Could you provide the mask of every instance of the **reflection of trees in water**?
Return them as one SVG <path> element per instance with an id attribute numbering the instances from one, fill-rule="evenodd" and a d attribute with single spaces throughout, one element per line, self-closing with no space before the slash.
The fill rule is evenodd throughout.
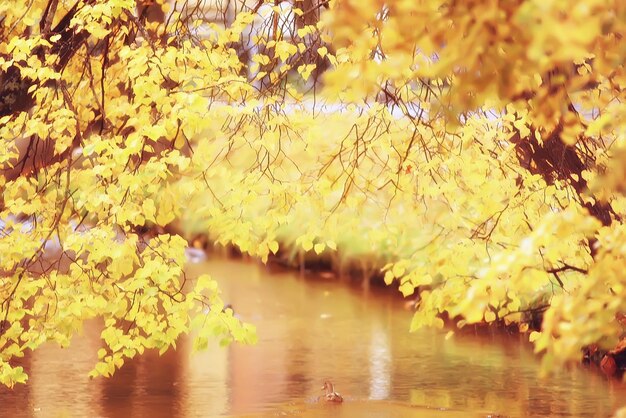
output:
<path id="1" fill-rule="evenodd" d="M 224 414 L 229 410 L 230 396 L 230 390 L 228 380 L 228 349 L 219 346 L 218 342 L 209 343 L 208 349 L 198 352 L 181 354 L 181 361 L 187 365 L 183 369 L 182 378 L 185 384 L 181 399 L 186 416 L 198 416 L 200 410 L 202 416 L 211 417 Z"/>
<path id="2" fill-rule="evenodd" d="M 391 348 L 390 350 L 391 339 L 380 322 L 376 321 L 372 325 L 370 337 L 369 357 L 368 362 L 370 377 L 369 399 L 378 400 L 388 399 L 390 394 L 391 384 L 391 372 L 390 367 L 392 363 Z"/>
<path id="3" fill-rule="evenodd" d="M 597 416 L 609 416 L 614 408 L 608 400 L 615 404 L 617 397 L 607 397 L 606 392 L 595 392 L 587 388 L 603 383 L 594 381 L 601 377 L 575 369 L 543 381 L 538 378 L 538 367 L 531 351 L 516 338 L 510 340 L 502 334 L 491 338 L 484 336 L 475 337 L 461 336 L 456 344 L 444 344 L 442 338 L 433 338 L 433 349 L 426 352 L 416 353 L 413 363 L 415 369 L 415 379 L 408 394 L 411 404 L 436 408 L 448 408 L 457 410 L 491 412 L 513 417 L 542 416 L 569 416 L 574 417 Z M 397 373 L 402 373 L 402 369 L 408 367 L 406 362 L 398 362 L 393 366 Z M 401 396 L 396 393 L 393 398 Z"/>
<path id="4" fill-rule="evenodd" d="M 296 398 L 303 399 L 311 395 L 311 387 L 315 388 L 316 384 L 312 375 L 310 365 L 310 357 L 311 351 L 309 347 L 310 342 L 298 337 L 295 341 L 290 342 L 286 351 L 285 367 L 286 369 L 286 382 L 288 386 L 288 393 Z"/>
<path id="5" fill-rule="evenodd" d="M 17 417 L 21 414 L 24 414 L 26 411 L 31 412 L 37 407 L 32 399 L 31 388 L 33 378 L 31 365 L 33 356 L 31 352 L 27 352 L 23 358 L 17 359 L 14 365 L 17 366 L 22 366 L 30 378 L 29 384 L 23 385 L 17 385 L 12 389 L 8 389 L 5 385 L 0 385 L 0 411 L 2 411 L 0 416 Z"/>
<path id="6" fill-rule="evenodd" d="M 93 381 L 88 378 L 88 373 L 96 362 L 96 352 L 99 347 L 99 334 L 93 330 L 95 322 L 90 322 L 85 325 L 84 334 L 73 338 L 70 347 L 64 349 L 53 343 L 48 343 L 34 353 L 29 351 L 13 365 L 22 366 L 29 375 L 29 379 L 26 385 L 17 385 L 12 390 L 0 386 L 0 417 L 10 417 L 37 416 L 43 417 L 70 416 L 92 416 L 94 407 L 98 402 L 98 395 L 93 391 L 94 386 Z"/>
<path id="7" fill-rule="evenodd" d="M 228 348 L 228 367 L 226 385 L 230 390 L 230 413 L 235 414 L 249 412 L 252 408 L 283 400 L 285 391 L 285 346 L 278 344 L 260 344 L 254 347 L 248 347 L 233 345 Z M 277 289 L 273 289 L 267 282 L 263 283 L 259 266 L 234 263 L 227 263 L 223 265 L 219 265 L 210 272 L 215 276 L 226 279 L 237 278 L 241 280 L 221 280 L 220 285 L 226 299 L 233 305 L 234 310 L 254 322 L 262 338 L 274 341 L 286 341 L 289 337 L 284 320 L 279 315 L 276 306 L 286 300 Z"/>
<path id="8" fill-rule="evenodd" d="M 359 408 L 378 408 L 381 403 L 355 402 L 381 396 L 387 377 L 389 388 L 388 398 L 423 406 L 449 408 L 470 413 L 498 413 L 512 417 L 541 416 L 609 416 L 623 397 L 624 384 L 615 381 L 609 391 L 602 376 L 575 369 L 567 371 L 544 382 L 537 380 L 537 362 L 529 348 L 520 343 L 519 339 L 497 334 L 490 336 L 458 335 L 448 342 L 437 332 L 406 333 L 411 314 L 397 309 L 398 300 L 373 291 L 366 295 L 350 288 L 296 279 L 290 275 L 267 277 L 264 270 L 255 265 L 227 262 L 210 272 L 222 276 L 221 287 L 237 313 L 259 325 L 260 344 L 255 347 L 232 346 L 226 350 L 212 345 L 207 351 L 189 357 L 190 343 L 180 339 L 177 350 L 160 356 L 152 351 L 125 364 L 113 378 L 89 380 L 86 375 L 95 363 L 95 354 L 100 346 L 99 327 L 95 321 L 85 328 L 85 335 L 75 338 L 70 349 L 63 350 L 50 345 L 21 360 L 31 374 L 29 385 L 16 387 L 14 391 L 0 388 L 0 416 L 18 417 L 40 408 L 33 416 L 56 416 L 64 412 L 69 416 L 140 417 L 216 416 L 225 413 L 248 413 L 290 402 L 304 402 L 319 391 L 323 378 L 334 378 L 338 390 Z M 383 416 L 405 416 L 391 404 L 385 404 Z"/>
<path id="9" fill-rule="evenodd" d="M 183 373 L 185 350 L 185 341 L 181 340 L 177 350 L 170 350 L 161 356 L 155 351 L 146 351 L 143 355 L 128 362 L 110 378 L 100 380 L 100 398 L 98 403 L 103 416 L 111 417 L 126 416 L 175 417 L 182 415 L 183 394 L 186 390 L 186 379 Z"/>
<path id="10" fill-rule="evenodd" d="M 101 415 L 108 417 L 119 416 L 132 416 L 137 415 L 135 404 L 137 397 L 144 395 L 139 392 L 137 373 L 139 360 L 135 359 L 126 363 L 114 376 L 108 379 L 101 380 L 100 385 L 100 399 L 98 403 Z"/>
<path id="11" fill-rule="evenodd" d="M 306 332 L 302 332 L 302 322 L 297 320 L 289 319 L 285 321 L 287 328 L 286 333 L 288 337 L 286 343 L 285 363 L 287 392 L 295 398 L 304 399 L 311 395 L 311 387 L 315 389 L 322 384 L 315 381 L 316 377 L 311 363 L 313 342 L 311 333 Z M 294 286 L 291 293 L 297 293 L 297 297 L 305 301 L 309 290 L 304 286 Z"/>

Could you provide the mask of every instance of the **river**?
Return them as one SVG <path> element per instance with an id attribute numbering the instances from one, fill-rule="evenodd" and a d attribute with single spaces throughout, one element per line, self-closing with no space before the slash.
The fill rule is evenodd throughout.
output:
<path id="1" fill-rule="evenodd" d="M 207 351 L 191 354 L 191 342 L 183 339 L 176 348 L 163 355 L 148 353 L 129 362 L 112 378 L 90 380 L 86 375 L 94 365 L 100 344 L 98 323 L 87 324 L 82 334 L 74 338 L 68 350 L 49 345 L 24 358 L 23 363 L 30 375 L 29 383 L 11 390 L 0 388 L 0 417 L 7 417 L 328 417 L 608 417 L 620 406 L 626 405 L 626 387 L 622 382 L 607 379 L 596 370 L 574 366 L 544 380 L 538 379 L 539 361 L 522 336 L 497 333 L 486 335 L 458 335 L 446 340 L 444 331 L 425 330 L 414 334 L 407 333 L 411 315 L 393 292 L 363 289 L 339 281 L 299 277 L 298 273 L 276 271 L 252 262 L 218 259 L 189 265 L 189 274 L 210 273 L 220 282 L 225 301 L 232 304 L 236 314 L 257 326 L 259 341 L 255 346 L 232 345 L 226 348 L 211 346 Z M 316 401 L 324 379 L 331 379 L 346 401 L 341 404 L 328 404 Z"/>

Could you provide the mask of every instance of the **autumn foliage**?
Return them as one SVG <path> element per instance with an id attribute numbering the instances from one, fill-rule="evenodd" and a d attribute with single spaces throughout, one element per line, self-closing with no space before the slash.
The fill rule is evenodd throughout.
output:
<path id="1" fill-rule="evenodd" d="M 207 232 L 213 241 L 234 246 L 264 261 L 279 251 L 306 252 L 360 262 L 363 269 L 379 271 L 405 295 L 419 295 L 412 327 L 443 326 L 443 316 L 458 325 L 500 322 L 527 331 L 531 322 L 542 318 L 541 331 L 529 334 L 548 367 L 579 357 L 581 348 L 594 343 L 610 350 L 624 331 L 615 316 L 626 310 L 626 279 L 623 274 L 626 232 L 622 219 L 626 215 L 625 70 L 626 3 L 620 0 L 464 1 L 420 0 L 316 0 L 231 2 L 225 10 L 216 2 L 14 0 L 0 3 L 0 227 L 0 383 L 11 386 L 27 379 L 14 359 L 50 340 L 65 346 L 86 319 L 101 318 L 103 346 L 92 374 L 105 376 L 145 349 L 168 350 L 182 333 L 195 332 L 197 349 L 213 336 L 229 341 L 254 342 L 254 329 L 224 308 L 216 284 L 207 276 L 187 278 L 184 272 L 186 240 L 172 231 L 172 224 Z"/>

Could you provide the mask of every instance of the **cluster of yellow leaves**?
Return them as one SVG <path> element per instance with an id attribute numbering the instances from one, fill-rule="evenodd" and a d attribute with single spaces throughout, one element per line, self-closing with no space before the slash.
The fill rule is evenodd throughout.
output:
<path id="1" fill-rule="evenodd" d="M 525 321 L 523 312 L 534 299 L 537 311 L 546 310 L 542 333 L 532 334 L 538 352 L 545 352 L 545 367 L 579 357 L 581 347 L 595 342 L 609 348 L 623 331 L 615 316 L 626 311 L 621 267 L 624 211 L 624 126 L 626 74 L 623 37 L 626 30 L 626 5 L 620 1 L 588 0 L 573 3 L 567 0 L 502 2 L 449 2 L 438 0 L 385 2 L 377 0 L 337 0 L 325 20 L 339 46 L 345 47 L 349 56 L 327 80 L 341 98 L 371 95 L 391 86 L 402 113 L 411 117 L 406 104 L 418 102 L 428 111 L 428 123 L 440 117 L 464 126 L 459 130 L 470 133 L 460 158 L 475 164 L 472 149 L 478 144 L 496 160 L 501 151 L 485 148 L 483 136 L 467 122 L 468 112 L 489 112 L 503 124 L 497 140 L 507 144 L 506 131 L 519 134 L 520 139 L 535 144 L 534 151 L 552 137 L 574 148 L 586 170 L 569 175 L 565 157 L 550 168 L 562 176 L 546 186 L 540 176 L 501 174 L 517 184 L 531 184 L 543 193 L 544 209 L 523 193 L 500 200 L 507 213 L 474 205 L 475 214 L 494 214 L 504 229 L 485 227 L 495 248 L 478 248 L 475 233 L 469 241 L 458 240 L 458 250 L 448 254 L 442 269 L 457 273 L 453 280 L 447 273 L 439 283 L 432 273 L 424 270 L 414 275 L 414 265 L 432 266 L 433 255 L 398 261 L 386 267 L 386 280 L 398 279 L 404 294 L 427 281 L 413 326 L 431 325 L 435 316 L 443 312 L 464 318 L 460 323 L 501 320 Z M 586 209 L 601 204 L 611 208 L 610 219 L 604 218 L 604 226 Z M 515 191 L 515 186 L 500 183 L 498 169 L 484 172 L 489 183 Z M 531 172 L 544 170 L 547 179 L 554 175 L 521 158 L 505 164 L 520 165 Z M 468 268 L 456 265 L 458 259 L 479 267 L 467 276 L 457 274 Z M 501 195 L 502 191 L 483 191 L 480 183 L 474 183 L 483 198 Z M 459 257 L 464 248 L 476 258 Z M 456 188 L 455 199 L 463 199 Z M 464 176 L 455 180 L 463 184 Z"/>
<path id="2" fill-rule="evenodd" d="M 325 77 L 327 105 L 313 118 L 306 103 L 279 102 L 250 103 L 250 124 L 229 137 L 229 149 L 237 149 L 237 155 L 220 153 L 224 146 L 217 145 L 210 155 L 229 160 L 229 170 L 218 164 L 209 171 L 216 186 L 192 204 L 199 206 L 187 220 L 209 230 L 218 242 L 231 243 L 264 260 L 280 241 L 285 249 L 323 253 L 329 241 L 337 245 L 341 259 L 367 258 L 371 266 L 383 268 L 386 282 L 398 281 L 403 295 L 419 292 L 419 307 L 412 326 L 443 325 L 440 314 L 461 318 L 459 324 L 486 322 L 518 323 L 522 331 L 545 310 L 544 334 L 532 334 L 539 351 L 546 351 L 546 367 L 578 356 L 582 346 L 596 341 L 610 346 L 621 329 L 613 317 L 626 309 L 615 247 L 602 237 L 620 235 L 624 213 L 622 143 L 623 132 L 624 52 L 619 41 L 624 32 L 625 10 L 622 2 L 584 1 L 573 6 L 567 1 L 497 3 L 489 2 L 395 1 L 336 1 L 318 30 L 333 32 L 333 54 L 324 47 L 316 51 L 336 68 Z M 585 156 L 586 170 L 569 178 L 535 175 L 536 166 L 523 164 L 510 137 L 514 134 L 540 145 L 553 134 Z M 604 226 L 583 207 L 602 199 L 612 204 L 612 225 Z M 269 41 L 283 62 L 296 53 L 294 47 Z M 374 104 L 371 99 L 382 91 L 393 99 L 390 107 Z M 270 64 L 270 57 L 261 54 L 252 60 L 260 65 Z M 584 191 L 576 188 L 583 180 L 593 187 Z M 274 107 L 278 103 L 287 110 L 288 118 Z"/>
<path id="3" fill-rule="evenodd" d="M 547 185 L 542 178 L 519 167 L 512 147 L 506 143 L 500 121 L 482 117 L 471 118 L 457 135 L 448 135 L 442 122 L 431 126 L 415 125 L 405 118 L 394 118 L 383 105 L 373 105 L 367 110 L 348 107 L 312 117 L 303 105 L 290 104 L 289 125 L 283 129 L 294 134 L 281 136 L 279 145 L 269 147 L 264 134 L 254 142 L 253 137 L 271 125 L 287 122 L 281 113 L 268 120 L 251 118 L 247 127 L 229 139 L 231 148 L 238 152 L 226 155 L 224 144 L 200 144 L 194 157 L 222 161 L 204 171 L 211 189 L 193 199 L 184 223 L 196 231 L 206 229 L 217 242 L 234 244 L 249 254 L 265 259 L 278 241 L 284 249 L 319 253 L 337 248 L 342 261 L 370 259 L 370 268 L 383 268 L 386 283 L 397 280 L 404 295 L 409 295 L 419 288 L 421 303 L 411 328 L 443 323 L 437 316 L 444 312 L 463 317 L 463 323 L 502 321 L 522 324 L 530 319 L 524 312 L 551 295 L 569 291 L 581 282 L 582 273 L 574 271 L 555 276 L 545 271 L 572 264 L 584 270 L 591 262 L 585 240 L 600 226 L 581 212 L 576 213 L 580 229 L 575 232 L 559 221 L 559 208 L 570 201 L 566 185 Z M 418 137 L 421 146 L 409 146 Z"/>
<path id="4" fill-rule="evenodd" d="M 16 112 L 0 119 L 0 160 L 3 170 L 20 175 L 0 178 L 2 187 L 0 259 L 0 383 L 10 386 L 27 380 L 21 367 L 12 366 L 14 359 L 50 340 L 66 347 L 86 319 L 103 318 L 103 347 L 92 375 L 110 375 L 128 359 L 147 349 L 168 350 L 181 334 L 193 331 L 200 349 L 211 336 L 226 341 L 254 342 L 255 328 L 233 317 L 232 310 L 225 309 L 215 282 L 206 276 L 186 279 L 184 271 L 186 240 L 166 233 L 154 236 L 142 234 L 143 229 L 167 225 L 177 218 L 186 201 L 202 186 L 202 178 L 190 178 L 203 170 L 190 165 L 208 162 L 192 160 L 188 152 L 188 140 L 211 127 L 210 106 L 246 96 L 252 89 L 239 74 L 241 64 L 234 51 L 227 46 L 229 40 L 171 43 L 156 48 L 143 38 L 127 43 L 135 4 L 131 0 L 82 4 L 69 25 L 76 34 L 88 32 L 86 40 L 61 72 L 53 70 L 58 58 L 52 50 L 58 34 L 47 40 L 36 26 L 46 2 L 36 2 L 27 8 L 1 6 L 9 32 L 0 32 L 0 70 L 4 73 L 16 67 L 24 79 L 31 80 L 35 105 L 27 112 Z M 92 50 L 107 41 L 107 58 Z M 191 180 L 177 187 L 173 184 L 186 176 Z M 70 11 L 64 7 L 58 8 L 58 16 Z"/>
<path id="5" fill-rule="evenodd" d="M 585 85 L 622 79 L 623 47 L 621 41 L 626 23 L 626 9 L 620 0 L 586 0 L 573 4 L 566 0 L 537 1 L 533 0 L 499 3 L 487 1 L 465 2 L 449 2 L 441 0 L 412 1 L 402 0 L 390 4 L 379 0 L 338 0 L 333 11 L 325 16 L 337 42 L 357 51 L 341 73 L 334 76 L 332 80 L 341 83 L 340 77 L 355 74 L 365 83 L 376 85 L 386 79 L 402 85 L 419 80 L 447 80 L 452 111 L 470 110 L 484 105 L 499 106 L 518 103 L 521 107 L 529 109 L 538 120 L 538 125 L 550 130 L 560 117 L 566 117 L 567 108 L 562 106 L 566 98 L 583 93 Z M 385 60 L 370 60 L 373 53 L 384 54 Z"/>

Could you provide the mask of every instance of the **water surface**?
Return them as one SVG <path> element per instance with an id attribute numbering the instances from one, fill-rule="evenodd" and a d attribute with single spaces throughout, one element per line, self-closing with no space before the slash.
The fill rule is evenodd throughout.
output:
<path id="1" fill-rule="evenodd" d="M 48 345 L 23 359 L 30 376 L 29 384 L 12 390 L 0 389 L 0 417 L 272 417 L 287 416 L 310 417 L 484 417 L 488 416 L 525 417 L 608 417 L 620 406 L 626 405 L 626 387 L 620 382 L 607 379 L 593 370 L 575 366 L 543 381 L 537 378 L 539 364 L 530 347 L 518 336 L 497 335 L 487 336 L 462 335 L 445 340 L 445 331 L 408 332 L 411 315 L 392 292 L 365 292 L 357 287 L 331 280 L 300 278 L 297 273 L 269 271 L 267 267 L 242 261 L 213 260 L 189 266 L 190 274 L 211 273 L 220 283 L 225 301 L 232 304 L 237 315 L 257 325 L 260 342 L 255 346 L 210 347 L 207 351 L 191 355 L 191 343 L 183 339 L 176 350 L 162 355 L 148 353 L 128 363 L 113 378 L 89 380 L 86 373 L 93 367 L 100 344 L 98 323 L 89 324 L 81 336 L 75 337 L 69 350 Z M 315 402 L 324 379 L 331 379 L 347 401 L 336 405 Z"/>

